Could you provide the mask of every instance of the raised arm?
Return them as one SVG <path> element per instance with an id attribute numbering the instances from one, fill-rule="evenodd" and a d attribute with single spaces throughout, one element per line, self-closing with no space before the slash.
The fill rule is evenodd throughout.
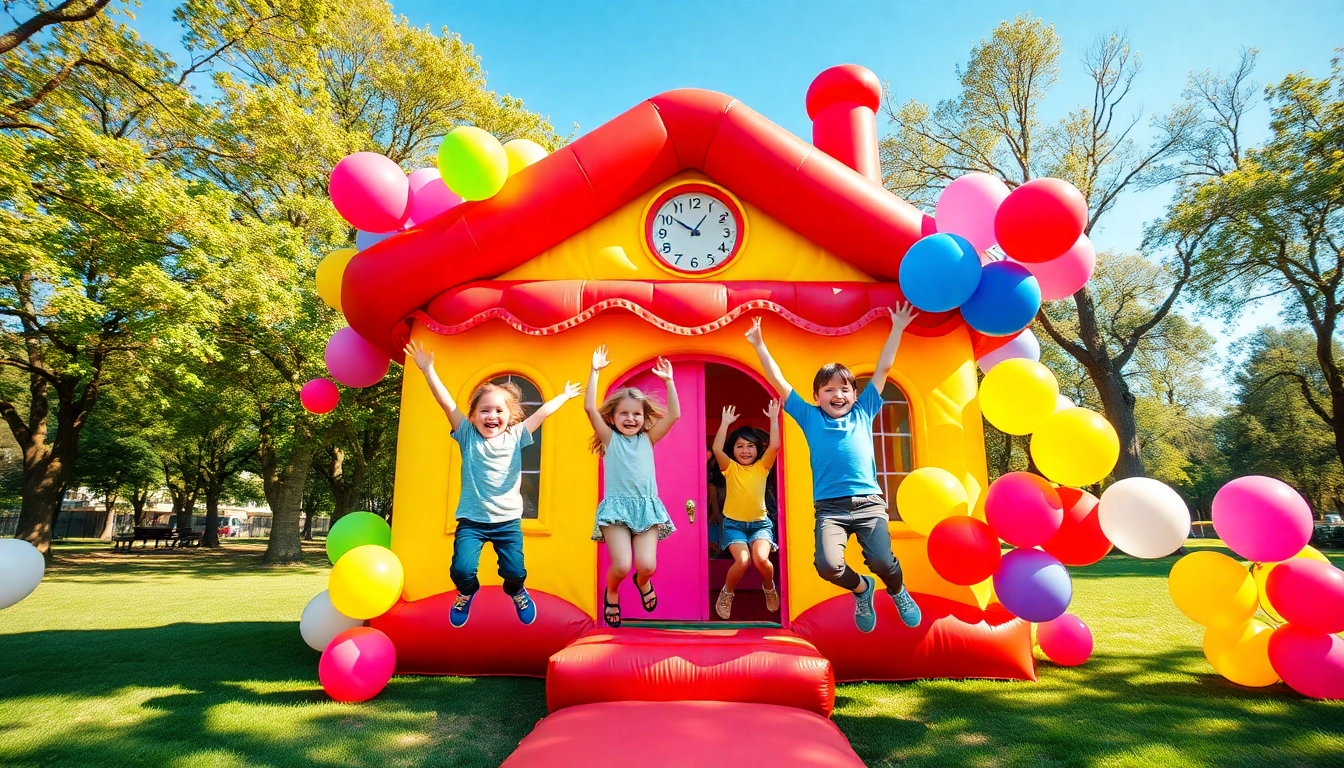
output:
<path id="1" fill-rule="evenodd" d="M 729 405 L 724 407 L 720 425 L 715 435 L 712 445 L 712 451 L 720 471 L 726 471 L 732 459 L 724 452 L 725 442 L 730 425 L 738 418 L 734 406 Z"/>
<path id="2" fill-rule="evenodd" d="M 772 467 L 781 444 L 780 429 L 781 400 L 772 400 L 764 411 L 769 420 L 769 442 L 759 462 L 767 468 Z"/>
<path id="3" fill-rule="evenodd" d="M 592 365 L 585 395 L 585 411 L 595 434 L 603 446 L 609 445 L 612 434 L 611 427 L 605 422 L 598 410 L 597 401 L 597 388 L 600 370 L 609 364 L 606 345 L 603 345 L 593 352 Z"/>
<path id="4" fill-rule="evenodd" d="M 566 402 L 583 393 L 583 389 L 580 385 L 567 381 L 564 390 L 558 395 L 545 403 L 526 419 L 522 423 L 529 433 L 535 433 L 540 427 L 546 418 L 553 414 Z"/>
<path id="5" fill-rule="evenodd" d="M 673 370 L 670 362 L 660 357 L 653 369 L 653 373 L 665 382 L 667 398 L 667 407 L 666 416 L 651 428 L 648 434 L 650 442 L 655 444 L 663 438 L 674 425 L 681 415 L 679 401 L 673 377 Z"/>
<path id="6" fill-rule="evenodd" d="M 781 398 L 787 399 L 793 388 L 785 379 L 778 366 L 771 356 L 763 340 L 760 318 L 754 318 L 752 327 L 745 333 L 746 338 L 756 352 L 761 363 L 764 374 L 769 382 L 775 389 Z"/>
<path id="7" fill-rule="evenodd" d="M 910 324 L 916 314 L 912 306 L 908 303 L 903 303 L 890 311 L 892 328 L 879 356 L 872 379 L 873 383 L 881 390 L 894 363 L 904 331 Z"/>
<path id="8" fill-rule="evenodd" d="M 404 351 L 407 357 L 413 359 L 416 365 L 422 372 L 433 396 L 447 415 L 452 429 L 455 432 L 465 419 L 451 396 L 439 378 L 433 366 L 434 358 L 434 353 L 426 350 L 421 342 L 417 340 L 412 340 L 405 346 Z"/>

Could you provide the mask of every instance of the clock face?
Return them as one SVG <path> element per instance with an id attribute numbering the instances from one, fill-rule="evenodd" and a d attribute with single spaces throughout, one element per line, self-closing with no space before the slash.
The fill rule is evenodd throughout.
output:
<path id="1" fill-rule="evenodd" d="M 735 201 L 714 187 L 698 184 L 677 186 L 663 193 L 650 209 L 646 223 L 646 241 L 651 252 L 664 266 L 673 271 L 692 274 L 714 272 L 724 268 L 740 249 L 743 229 L 742 213 Z"/>

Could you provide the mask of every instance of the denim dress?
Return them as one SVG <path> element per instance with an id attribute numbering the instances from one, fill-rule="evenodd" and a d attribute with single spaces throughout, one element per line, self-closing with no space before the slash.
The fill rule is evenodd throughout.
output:
<path id="1" fill-rule="evenodd" d="M 657 492 L 653 447 L 645 432 L 630 438 L 613 429 L 611 440 L 605 450 L 605 495 L 598 507 L 592 540 L 603 541 L 601 527 L 611 525 L 624 525 L 634 534 L 639 534 L 655 526 L 659 527 L 659 539 L 666 538 L 675 528 Z"/>

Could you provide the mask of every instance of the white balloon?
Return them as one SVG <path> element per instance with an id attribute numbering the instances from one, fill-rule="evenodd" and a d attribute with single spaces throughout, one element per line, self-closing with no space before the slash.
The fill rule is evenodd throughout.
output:
<path id="1" fill-rule="evenodd" d="M 1190 531 L 1191 517 L 1186 504 L 1177 492 L 1159 481 L 1150 478 L 1134 477 L 1118 481 L 1102 493 L 1098 513 L 1100 526 L 1105 536 L 1120 550 L 1136 558 L 1149 559 L 1167 556 L 1182 546 Z"/>
<path id="2" fill-rule="evenodd" d="M 1021 358 L 1036 361 L 1040 360 L 1041 351 L 1039 341 L 1030 329 L 1025 329 L 1004 345 L 986 354 L 977 361 L 982 371 L 987 373 L 999 363 L 1009 359 Z"/>
<path id="3" fill-rule="evenodd" d="M 319 652 L 324 651 L 329 643 L 341 632 L 353 628 L 363 626 L 364 622 L 347 616 L 339 612 L 331 602 L 328 591 L 324 590 L 312 598 L 303 610 L 300 621 L 300 631 L 305 642 L 311 647 Z"/>
<path id="4" fill-rule="evenodd" d="M 39 550 L 26 540 L 9 538 L 0 540 L 0 610 L 4 609 L 16 604 L 33 592 L 43 578 L 45 567 L 45 561 Z"/>
<path id="5" fill-rule="evenodd" d="M 1077 406 L 1071 399 L 1059 393 L 1057 396 L 1055 412 L 1066 410 Z"/>

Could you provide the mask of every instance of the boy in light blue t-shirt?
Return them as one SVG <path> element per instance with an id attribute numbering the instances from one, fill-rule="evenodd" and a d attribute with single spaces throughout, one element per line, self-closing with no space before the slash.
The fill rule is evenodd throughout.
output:
<path id="1" fill-rule="evenodd" d="M 815 567 L 821 577 L 852 592 L 855 598 L 855 622 L 860 631 L 871 632 L 877 623 L 872 604 L 875 579 L 860 575 L 845 563 L 844 554 L 849 535 L 856 536 L 871 571 L 883 580 L 905 626 L 918 627 L 922 613 L 903 585 L 902 570 L 892 551 L 887 510 L 877 478 L 874 456 L 872 423 L 882 406 L 881 391 L 895 359 L 902 334 L 915 315 L 910 305 L 904 303 L 891 312 L 892 330 L 881 352 L 870 382 L 856 398 L 856 379 L 846 366 L 835 362 L 822 367 L 813 379 L 813 405 L 805 401 L 785 379 L 763 342 L 759 317 L 745 336 L 757 353 L 767 379 L 785 399 L 785 412 L 799 424 L 808 443 L 813 481 L 815 520 Z"/>

